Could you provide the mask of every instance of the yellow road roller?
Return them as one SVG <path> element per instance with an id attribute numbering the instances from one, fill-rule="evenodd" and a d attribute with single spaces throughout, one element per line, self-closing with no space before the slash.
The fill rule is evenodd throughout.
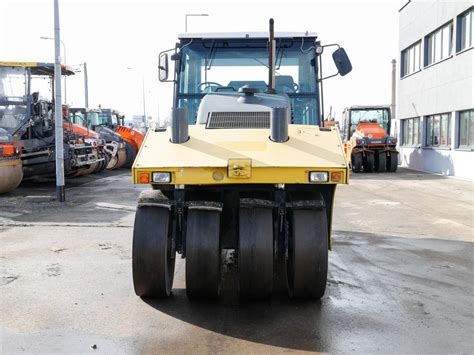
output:
<path id="1" fill-rule="evenodd" d="M 174 100 L 169 127 L 149 130 L 133 165 L 132 172 L 134 184 L 150 184 L 152 188 L 140 194 L 134 223 L 132 257 L 134 289 L 137 295 L 143 297 L 168 297 L 172 289 L 176 253 L 185 258 L 186 291 L 189 298 L 215 298 L 219 296 L 222 274 L 223 255 L 230 249 L 236 255 L 239 281 L 238 293 L 242 299 L 264 299 L 272 296 L 275 280 L 284 280 L 291 298 L 317 299 L 323 296 L 326 287 L 333 204 L 336 184 L 348 184 L 348 168 L 339 131 L 335 128 L 323 128 L 319 126 L 322 115 L 322 91 L 321 56 L 325 49 L 336 47 L 332 55 L 338 74 L 347 75 L 352 67 L 345 51 L 337 45 L 322 45 L 314 33 L 275 33 L 272 19 L 267 33 L 221 33 L 181 34 L 176 47 L 159 55 L 159 80 L 174 84 Z"/>

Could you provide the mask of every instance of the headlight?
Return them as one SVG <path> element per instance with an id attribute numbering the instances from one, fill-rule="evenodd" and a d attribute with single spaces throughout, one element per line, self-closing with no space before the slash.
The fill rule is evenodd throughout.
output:
<path id="1" fill-rule="evenodd" d="M 171 173 L 167 172 L 153 172 L 152 177 L 152 181 L 156 183 L 170 183 L 171 181 Z"/>
<path id="2" fill-rule="evenodd" d="M 387 144 L 396 144 L 397 142 L 397 138 L 393 137 L 389 137 L 387 140 Z"/>
<path id="3" fill-rule="evenodd" d="M 328 172 L 310 172 L 309 177 L 309 181 L 312 182 L 327 182 L 328 180 Z"/>
<path id="4" fill-rule="evenodd" d="M 356 144 L 359 145 L 363 145 L 364 143 L 364 139 L 362 138 L 357 138 L 356 140 Z"/>

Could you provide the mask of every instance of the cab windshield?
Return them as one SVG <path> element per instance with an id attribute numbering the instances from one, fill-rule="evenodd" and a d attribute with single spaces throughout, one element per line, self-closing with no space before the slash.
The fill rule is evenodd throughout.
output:
<path id="1" fill-rule="evenodd" d="M 350 113 L 351 133 L 354 133 L 357 127 L 360 122 L 377 123 L 383 127 L 386 132 L 388 132 L 389 118 L 390 120 L 389 113 L 389 109 L 352 109 Z"/>
<path id="2" fill-rule="evenodd" d="M 267 91 L 268 81 L 268 52 L 266 39 L 230 39 L 228 40 L 200 40 L 183 46 L 181 53 L 181 65 L 178 71 L 178 80 L 177 103 L 179 107 L 187 107 L 189 123 L 195 123 L 198 108 L 201 100 L 208 92 L 237 92 L 240 87 L 247 85 L 258 89 L 262 92 Z M 288 94 L 292 107 L 292 122 L 299 124 L 319 124 L 319 106 L 316 82 L 315 55 L 314 50 L 307 50 L 313 43 L 308 39 L 303 40 L 289 39 L 277 39 L 275 88 L 278 94 Z"/>

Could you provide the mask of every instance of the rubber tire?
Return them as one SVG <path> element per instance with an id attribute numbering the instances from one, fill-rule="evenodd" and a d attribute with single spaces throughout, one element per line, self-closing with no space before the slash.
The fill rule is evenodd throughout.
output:
<path id="1" fill-rule="evenodd" d="M 391 152 L 390 155 L 387 160 L 387 171 L 390 172 L 396 172 L 398 167 L 398 153 L 395 153 Z"/>
<path id="2" fill-rule="evenodd" d="M 137 152 L 134 147 L 133 145 L 128 142 L 125 141 L 126 157 L 126 161 L 123 167 L 129 169 L 131 168 L 133 164 L 137 154 Z"/>
<path id="3" fill-rule="evenodd" d="M 375 157 L 375 169 L 376 171 L 381 173 L 386 171 L 387 159 L 386 153 L 384 152 L 379 152 Z"/>
<path id="4" fill-rule="evenodd" d="M 189 298 L 215 298 L 219 296 L 221 273 L 220 244 L 220 212 L 216 211 L 193 209 L 189 209 L 187 217 L 186 246 L 186 290 Z"/>
<path id="5" fill-rule="evenodd" d="M 133 278 L 135 292 L 139 297 L 160 298 L 168 297 L 171 293 L 174 275 L 175 261 L 175 252 L 172 248 L 172 240 L 170 224 L 170 211 L 166 208 L 151 206 L 139 206 L 136 211 L 133 235 L 132 256 Z"/>
<path id="6" fill-rule="evenodd" d="M 325 209 L 314 210 L 310 209 L 300 209 L 291 211 L 290 236 L 288 250 L 287 272 L 288 282 L 288 290 L 291 298 L 304 299 L 318 299 L 323 296 L 326 288 L 328 264 L 328 233 L 326 212 Z"/>
<path id="7" fill-rule="evenodd" d="M 363 162 L 364 171 L 368 173 L 373 172 L 375 167 L 374 154 L 372 153 L 366 153 L 366 156 Z"/>
<path id="8" fill-rule="evenodd" d="M 352 170 L 354 173 L 358 173 L 361 172 L 362 168 L 362 156 L 359 154 L 354 154 L 352 157 L 351 166 Z"/>
<path id="9" fill-rule="evenodd" d="M 266 208 L 253 208 L 241 207 L 239 213 L 239 245 L 238 254 L 240 297 L 244 299 L 265 299 L 271 297 L 273 286 L 273 257 L 274 253 L 273 249 L 274 245 L 273 236 L 273 214 L 272 209 Z"/>

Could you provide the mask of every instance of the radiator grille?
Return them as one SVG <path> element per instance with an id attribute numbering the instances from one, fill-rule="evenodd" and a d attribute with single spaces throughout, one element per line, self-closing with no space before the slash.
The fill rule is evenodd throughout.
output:
<path id="1" fill-rule="evenodd" d="M 270 128 L 270 112 L 265 112 L 212 112 L 210 113 L 207 121 L 206 128 L 211 129 L 257 129 Z"/>

